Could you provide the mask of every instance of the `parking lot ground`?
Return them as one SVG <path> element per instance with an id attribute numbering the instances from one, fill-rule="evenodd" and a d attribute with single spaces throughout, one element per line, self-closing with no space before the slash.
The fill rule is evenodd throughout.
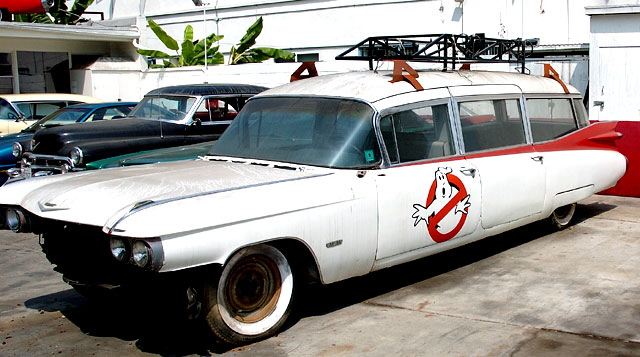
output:
<path id="1" fill-rule="evenodd" d="M 327 286 L 309 287 L 298 299 L 296 315 L 282 332 L 272 338 L 247 346 L 232 348 L 213 341 L 197 323 L 184 321 L 170 314 L 170 307 L 158 301 L 121 300 L 89 301 L 62 282 L 40 251 L 35 235 L 0 232 L 0 356 L 82 355 L 86 356 L 191 355 L 332 356 L 356 355 L 457 356 L 640 356 L 640 199 L 609 196 L 595 196 L 580 203 L 572 226 L 558 233 L 540 222 L 424 259 Z"/>

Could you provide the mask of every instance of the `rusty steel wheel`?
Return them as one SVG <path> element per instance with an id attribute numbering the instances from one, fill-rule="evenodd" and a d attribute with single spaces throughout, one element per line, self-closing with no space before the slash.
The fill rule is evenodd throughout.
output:
<path id="1" fill-rule="evenodd" d="M 576 203 L 571 204 L 560 207 L 553 211 L 550 218 L 553 225 L 558 229 L 563 229 L 568 226 L 575 212 L 576 207 Z"/>
<path id="2" fill-rule="evenodd" d="M 217 284 L 210 284 L 205 291 L 205 303 L 207 303 L 207 321 L 213 333 L 222 339 L 233 344 L 243 344 L 267 337 L 275 333 L 284 323 L 290 312 L 293 298 L 293 273 L 285 256 L 277 249 L 268 245 L 258 245 L 240 250 L 225 264 Z"/>

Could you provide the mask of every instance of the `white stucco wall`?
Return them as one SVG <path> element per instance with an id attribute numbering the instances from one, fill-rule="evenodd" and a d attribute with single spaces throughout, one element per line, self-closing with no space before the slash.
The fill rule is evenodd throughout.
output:
<path id="1" fill-rule="evenodd" d="M 640 1 L 636 0 L 623 1 L 619 0 L 592 0 L 587 3 L 586 12 L 591 15 L 590 24 L 590 82 L 589 111 L 591 119 L 604 121 L 611 120 L 640 121 L 640 103 L 637 99 L 637 94 L 640 90 L 640 72 L 634 60 L 640 57 Z"/>
<path id="2" fill-rule="evenodd" d="M 388 0 L 384 1 L 340 0 L 313 1 L 309 0 L 224 0 L 208 1 L 209 5 L 197 7 L 189 0 L 120 1 L 112 0 L 98 0 L 88 10 L 104 12 L 108 20 L 129 17 L 140 17 L 139 25 L 142 31 L 140 46 L 146 48 L 161 49 L 165 47 L 146 26 L 146 17 L 155 20 L 172 36 L 180 41 L 186 24 L 192 24 L 197 39 L 214 32 L 226 36 L 220 43 L 222 51 L 228 51 L 244 34 L 247 28 L 261 15 L 264 20 L 264 29 L 256 45 L 288 49 L 298 53 L 320 53 L 320 60 L 329 60 L 342 50 L 370 36 L 383 35 L 400 35 L 434 33 L 485 33 L 487 37 L 522 38 L 540 38 L 541 44 L 587 43 L 589 39 L 588 30 L 589 22 L 584 10 L 584 0 L 553 1 L 547 0 L 532 1 L 516 0 L 493 1 L 479 0 L 466 0 L 462 3 L 452 0 Z M 203 18 L 203 10 L 206 10 L 206 30 Z"/>

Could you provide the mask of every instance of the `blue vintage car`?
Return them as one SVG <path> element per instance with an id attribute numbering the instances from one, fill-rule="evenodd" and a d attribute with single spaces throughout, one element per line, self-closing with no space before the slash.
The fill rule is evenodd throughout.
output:
<path id="1" fill-rule="evenodd" d="M 0 184 L 4 183 L 8 177 L 6 173 L 8 169 L 16 166 L 17 159 L 14 154 L 14 142 L 19 144 L 15 150 L 20 150 L 28 144 L 35 132 L 41 129 L 74 123 L 103 120 L 126 117 L 128 114 L 137 103 L 135 102 L 106 102 L 104 103 L 80 104 L 72 105 L 62 108 L 42 118 L 20 132 L 0 137 Z"/>

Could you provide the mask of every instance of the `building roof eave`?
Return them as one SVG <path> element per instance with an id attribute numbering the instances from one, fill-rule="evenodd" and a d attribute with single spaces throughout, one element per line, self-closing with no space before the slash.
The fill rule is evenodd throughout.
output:
<path id="1" fill-rule="evenodd" d="M 586 15 L 602 15 L 621 14 L 625 14 L 640 13 L 640 5 L 636 4 L 606 4 L 602 5 L 597 5 L 585 6 Z"/>
<path id="2" fill-rule="evenodd" d="M 10 22 L 0 22 L 0 38 L 10 38 L 15 39 L 19 38 L 30 39 L 48 39 L 71 40 L 98 41 L 123 42 L 130 42 L 140 37 L 140 32 L 138 28 L 132 26 L 126 27 L 107 27 L 67 25 L 45 24 Z"/>

